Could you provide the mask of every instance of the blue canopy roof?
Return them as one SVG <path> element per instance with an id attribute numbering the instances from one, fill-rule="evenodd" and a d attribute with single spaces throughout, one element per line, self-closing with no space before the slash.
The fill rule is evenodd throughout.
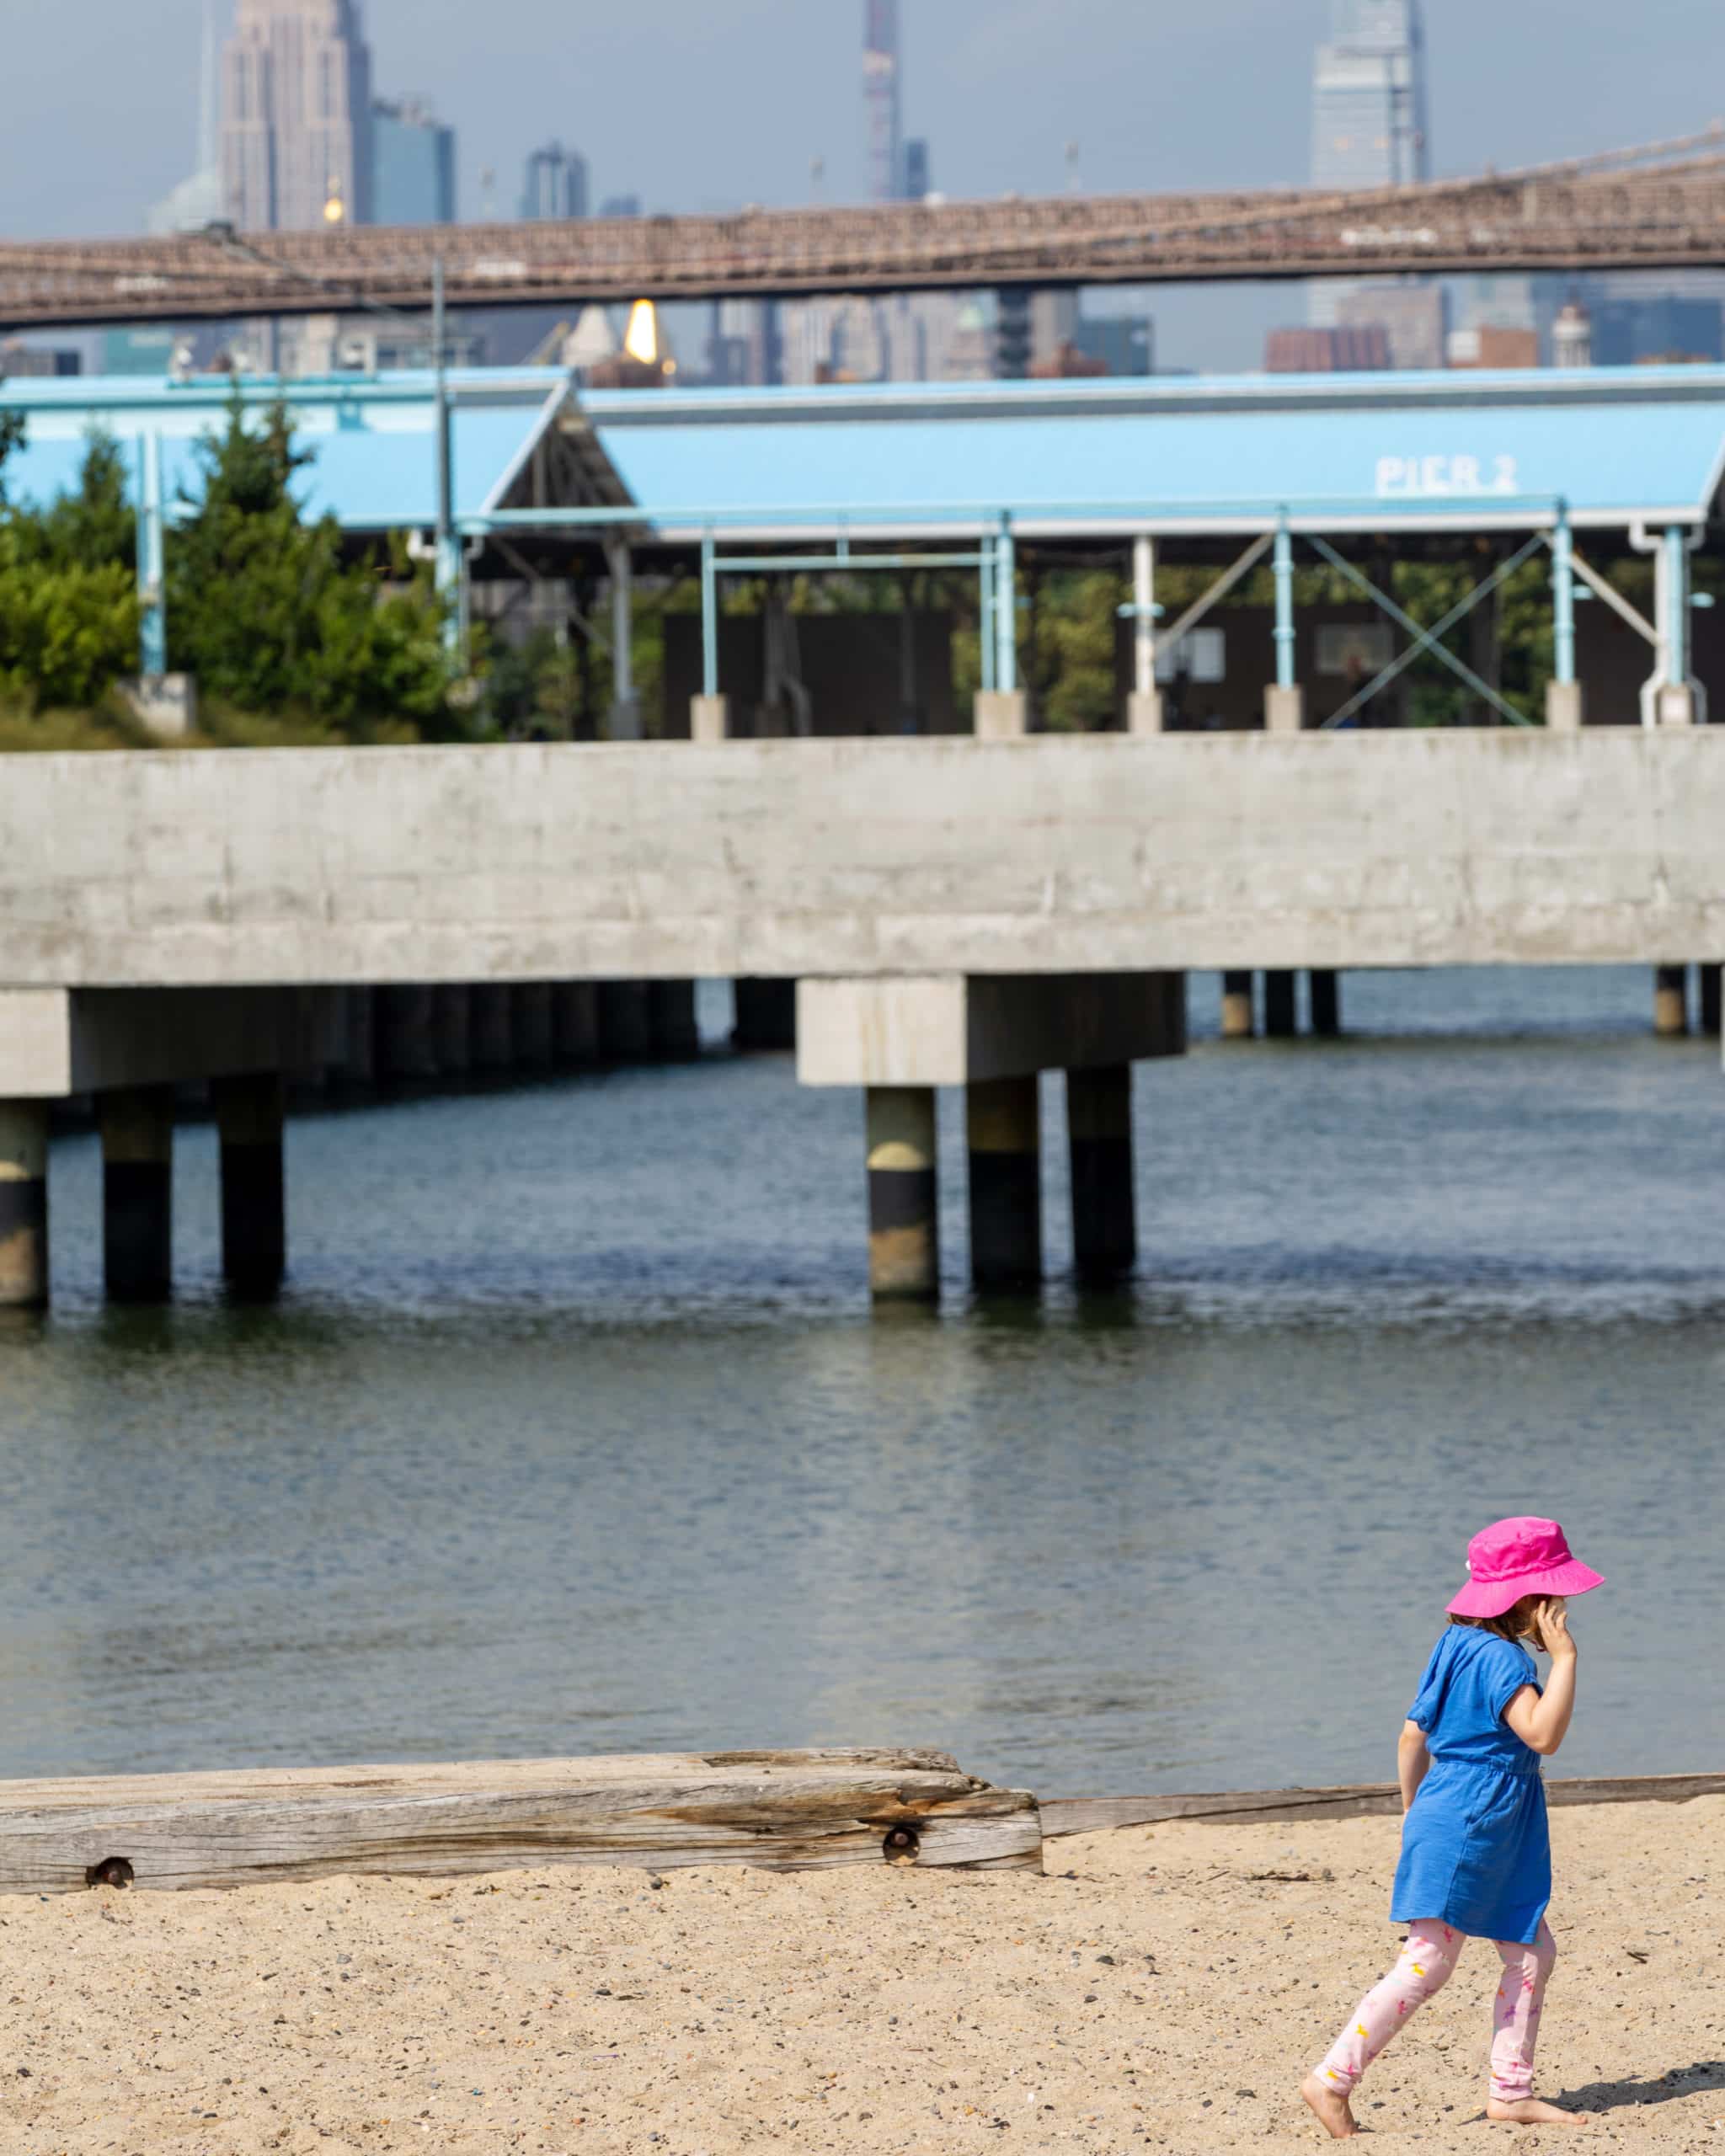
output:
<path id="1" fill-rule="evenodd" d="M 403 374 L 377 377 L 336 376 L 286 383 L 249 379 L 241 384 L 246 407 L 257 415 L 281 396 L 293 415 L 298 446 L 312 453 L 296 489 L 309 514 L 332 514 L 347 529 L 367 531 L 430 526 L 436 517 L 435 402 L 430 376 Z M 196 496 L 200 490 L 200 440 L 224 428 L 233 386 L 227 377 L 189 380 L 73 377 L 0 382 L 0 408 L 22 409 L 28 423 L 25 446 L 5 463 L 4 483 L 13 499 L 41 505 L 75 484 L 89 430 L 102 428 L 126 447 L 151 431 L 162 438 L 164 497 Z M 451 375 L 453 492 L 457 515 L 474 516 L 496 506 L 569 396 L 570 378 L 560 370 L 465 370 Z"/>
<path id="2" fill-rule="evenodd" d="M 518 517 L 543 505 L 550 524 L 602 520 L 602 504 L 639 504 L 642 527 L 685 542 L 711 529 L 740 536 L 897 537 L 985 530 L 1007 515 L 1026 536 L 1124 531 L 1252 534 L 1286 519 L 1295 530 L 1392 531 L 1549 526 L 1564 505 L 1580 527 L 1705 522 L 1725 467 L 1725 368 L 1673 367 L 1589 371 L 1103 381 L 724 391 L 588 392 L 574 406 L 569 375 L 555 369 L 463 370 L 451 373 L 454 512 L 473 529 L 512 502 Z M 285 397 L 312 462 L 300 480 L 306 506 L 358 532 L 431 526 L 436 513 L 435 404 L 430 376 L 405 373 L 242 383 L 249 410 Z M 41 503 L 74 483 L 88 430 L 103 426 L 124 444 L 160 434 L 166 497 L 198 491 L 197 440 L 223 424 L 232 386 L 226 377 L 175 381 L 72 377 L 0 382 L 0 408 L 24 410 L 29 432 L 4 473 L 13 498 Z M 518 483 L 552 430 L 573 448 L 585 482 L 555 481 L 526 505 Z"/>
<path id="3" fill-rule="evenodd" d="M 995 521 L 1004 512 L 1027 535 L 1127 529 L 1220 532 L 1259 531 L 1286 515 L 1295 529 L 1383 531 L 1551 524 L 1564 502 L 1578 526 L 1702 521 L 1717 491 L 1725 449 L 1725 369 L 1675 367 L 1595 371 L 1051 382 L 678 392 L 589 392 L 582 401 L 614 466 L 652 522 L 668 536 L 694 534 L 705 525 L 766 535 L 788 528 L 897 535 Z"/>

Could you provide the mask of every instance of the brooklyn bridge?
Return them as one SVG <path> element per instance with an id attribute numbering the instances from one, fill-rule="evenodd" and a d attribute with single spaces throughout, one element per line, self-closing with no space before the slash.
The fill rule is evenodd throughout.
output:
<path id="1" fill-rule="evenodd" d="M 438 259 L 454 307 L 789 297 L 828 293 L 1507 272 L 1579 273 L 1725 267 L 1725 125 L 1704 133 L 1633 149 L 1503 173 L 1344 193 L 1290 189 L 895 204 L 611 220 L 401 227 L 344 226 L 248 237 L 222 223 L 171 238 L 0 243 L 0 330 L 428 306 Z"/>

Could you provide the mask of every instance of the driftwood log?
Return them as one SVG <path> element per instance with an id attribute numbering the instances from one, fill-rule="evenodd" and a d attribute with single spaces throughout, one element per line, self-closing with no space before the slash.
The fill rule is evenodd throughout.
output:
<path id="1" fill-rule="evenodd" d="M 1400 1814 L 1401 1801 L 1397 1785 L 1383 1784 L 1344 1787 L 1157 1796 L 1044 1800 L 1040 1806 L 1043 1833 L 1049 1838 L 1181 1820 L 1225 1823 L 1272 1823 Z M 1685 1802 L 1698 1797 L 1725 1794 L 1725 1773 L 1611 1779 L 1576 1778 L 1546 1781 L 1547 1802 L 1554 1806 L 1657 1801 Z"/>
<path id="2" fill-rule="evenodd" d="M 158 1889 L 223 1888 L 357 1873 L 436 1876 L 584 1863 L 649 1868 L 735 1863 L 782 1870 L 890 1861 L 978 1870 L 1040 1867 L 1041 1832 L 1036 1799 L 966 1775 L 948 1754 L 933 1751 L 827 1750 L 184 1774 L 86 1780 L 0 1782 L 0 1894 L 66 1892 L 108 1882 Z"/>

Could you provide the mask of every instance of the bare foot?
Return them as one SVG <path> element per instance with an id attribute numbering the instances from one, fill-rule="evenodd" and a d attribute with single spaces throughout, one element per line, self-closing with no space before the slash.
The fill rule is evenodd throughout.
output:
<path id="1" fill-rule="evenodd" d="M 1325 2086 L 1313 2073 L 1300 2084 L 1300 2095 L 1332 2137 L 1339 2139 L 1355 2136 L 1359 2131 L 1346 2095 Z"/>
<path id="2" fill-rule="evenodd" d="M 1565 2110 L 1543 2100 L 1532 2098 L 1508 2101 L 1493 2097 L 1486 2102 L 1486 2116 L 1493 2121 L 1530 2125 L 1582 2126 L 1594 2122 L 1595 2114 Z"/>

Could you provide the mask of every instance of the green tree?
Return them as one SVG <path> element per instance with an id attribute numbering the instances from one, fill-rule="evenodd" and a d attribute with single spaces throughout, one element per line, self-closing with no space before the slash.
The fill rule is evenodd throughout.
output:
<path id="1" fill-rule="evenodd" d="M 43 512 L 9 505 L 3 490 L 4 460 L 24 439 L 21 414 L 0 414 L 0 700 L 29 712 L 55 707 L 93 707 L 136 661 L 137 611 L 123 467 L 110 440 L 93 434 L 88 444 L 77 491 Z"/>
<path id="2" fill-rule="evenodd" d="M 254 428 L 237 389 L 224 430 L 199 445 L 202 493 L 183 497 L 184 515 L 168 536 L 168 612 L 171 666 L 196 675 L 205 696 L 254 712 L 298 712 L 343 727 L 405 718 L 434 730 L 448 723 L 451 675 L 442 639 L 443 616 L 425 570 L 413 571 L 401 556 L 348 561 L 334 517 L 307 521 L 293 491 L 294 478 L 312 460 L 295 446 L 290 414 L 279 403 Z"/>

